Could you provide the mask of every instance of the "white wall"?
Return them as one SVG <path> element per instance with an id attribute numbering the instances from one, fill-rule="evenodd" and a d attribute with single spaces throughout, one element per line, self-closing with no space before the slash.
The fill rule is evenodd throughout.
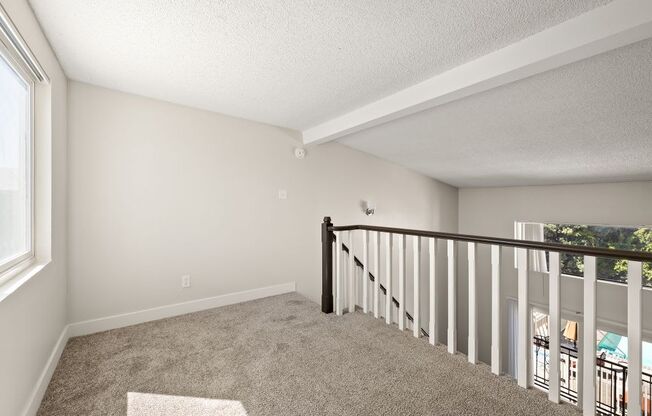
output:
<path id="1" fill-rule="evenodd" d="M 2 5 L 51 79 L 51 88 L 40 87 L 37 97 L 36 122 L 38 139 L 36 151 L 39 165 L 44 169 L 37 170 L 37 208 L 52 206 L 52 217 L 42 210 L 37 214 L 38 244 L 37 251 L 52 258 L 51 262 L 37 274 L 0 302 L 0 415 L 21 415 L 30 398 L 49 357 L 66 323 L 66 243 L 67 220 L 66 153 L 66 117 L 67 81 L 27 3 L 22 0 L 2 0 Z M 51 148 L 48 140 L 41 140 L 42 136 L 50 134 L 51 129 Z M 45 241 L 51 234 L 51 245 Z M 51 164 L 48 160 L 51 151 Z"/>
<path id="2" fill-rule="evenodd" d="M 459 189 L 459 232 L 464 233 L 513 238 L 514 220 L 565 223 L 629 225 L 652 225 L 652 182 L 633 182 L 629 183 L 493 188 Z M 490 333 L 491 327 L 489 249 L 481 246 L 478 257 L 479 270 L 478 277 L 480 356 L 483 362 L 490 362 Z M 598 325 L 621 333 L 626 321 L 626 292 L 624 287 L 601 283 L 598 286 L 598 315 L 602 322 Z M 467 304 L 466 299 L 467 281 L 466 263 L 460 260 L 460 269 L 458 293 L 459 304 L 458 313 L 459 322 L 458 343 L 461 350 L 466 351 L 467 325 Z M 562 282 L 562 308 L 582 312 L 582 289 L 580 280 L 565 278 Z M 513 249 L 505 249 L 502 258 L 504 279 L 502 298 L 509 296 L 516 297 L 516 272 L 513 266 Z M 532 301 L 547 304 L 548 295 L 547 280 L 543 275 L 533 273 L 530 294 Z M 644 295 L 644 328 L 652 332 L 652 292 L 646 291 Z M 466 259 L 466 249 L 461 249 L 459 259 Z"/>
<path id="3" fill-rule="evenodd" d="M 292 152 L 299 142 L 295 133 L 275 127 L 73 82 L 69 83 L 70 247 L 69 314 L 73 322 L 296 280 L 298 291 L 318 302 L 320 298 L 321 268 L 320 224 L 323 216 L 331 216 L 335 224 L 371 222 L 376 224 L 455 231 L 457 224 L 457 189 L 336 143 L 310 147 L 306 159 L 297 161 Z M 369 198 L 377 203 L 377 214 L 369 218 L 362 214 L 359 201 Z M 180 288 L 180 276 L 191 273 L 192 288 Z M 278 189 L 287 189 L 288 200 L 277 199 Z"/>

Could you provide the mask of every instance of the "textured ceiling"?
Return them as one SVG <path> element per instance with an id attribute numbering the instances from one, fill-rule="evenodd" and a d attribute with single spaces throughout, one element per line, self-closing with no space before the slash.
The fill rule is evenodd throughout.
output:
<path id="1" fill-rule="evenodd" d="M 502 186 L 642 180 L 652 180 L 652 40 L 646 40 L 517 82 L 419 113 L 340 139 L 341 143 L 403 165 L 456 186 Z"/>
<path id="2" fill-rule="evenodd" d="M 252 0 L 29 0 L 69 78 L 84 82 L 300 130 L 308 128 L 512 43 L 604 4 L 610 0 L 438 0 L 332 0 L 326 1 Z"/>

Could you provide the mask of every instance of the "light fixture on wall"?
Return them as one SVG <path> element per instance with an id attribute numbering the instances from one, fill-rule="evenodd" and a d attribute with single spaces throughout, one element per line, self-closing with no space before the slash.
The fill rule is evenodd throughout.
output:
<path id="1" fill-rule="evenodd" d="M 362 205 L 363 213 L 368 216 L 374 215 L 375 213 L 376 208 L 374 203 L 370 201 L 362 201 Z"/>

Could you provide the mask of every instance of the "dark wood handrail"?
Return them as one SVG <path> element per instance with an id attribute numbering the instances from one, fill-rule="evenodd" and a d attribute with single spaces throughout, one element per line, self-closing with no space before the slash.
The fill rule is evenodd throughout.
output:
<path id="1" fill-rule="evenodd" d="M 648 262 L 652 262 L 652 253 L 593 247 L 569 245 L 557 243 L 541 242 L 503 238 L 430 231 L 389 227 L 366 225 L 350 225 L 346 226 L 330 226 L 329 231 L 340 231 L 363 230 L 406 235 L 425 237 L 467 242 L 473 242 L 483 244 L 496 245 L 557 252 L 580 255 Z"/>

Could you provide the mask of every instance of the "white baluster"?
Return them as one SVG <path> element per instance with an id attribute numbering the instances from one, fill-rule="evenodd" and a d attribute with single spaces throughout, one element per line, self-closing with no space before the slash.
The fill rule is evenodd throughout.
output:
<path id="1" fill-rule="evenodd" d="M 429 238 L 429 314 L 429 343 L 436 346 L 438 340 L 437 333 L 438 330 L 436 308 L 437 305 L 436 298 L 437 293 L 436 288 L 436 239 L 432 238 Z"/>
<path id="2" fill-rule="evenodd" d="M 549 375 L 549 400 L 555 403 L 559 403 L 560 399 L 560 347 L 561 315 L 560 256 L 558 252 L 549 252 L 549 259 L 550 264 L 549 269 L 549 350 L 550 354 Z"/>
<path id="3" fill-rule="evenodd" d="M 421 245 L 419 236 L 414 236 L 413 247 L 413 269 L 414 274 L 413 293 L 414 298 L 413 301 L 413 333 L 414 337 L 420 337 L 421 328 L 420 317 L 420 251 Z"/>
<path id="4" fill-rule="evenodd" d="M 369 312 L 368 303 L 368 291 L 369 271 L 368 240 L 368 231 L 363 229 L 362 233 L 363 253 L 363 273 L 362 278 L 363 300 L 363 311 L 365 314 Z"/>
<path id="5" fill-rule="evenodd" d="M 374 267 L 375 277 L 374 284 L 373 303 L 374 317 L 379 318 L 380 277 L 381 274 L 379 265 L 380 263 L 380 232 L 375 232 L 374 237 L 375 241 L 374 248 Z"/>
<path id="6" fill-rule="evenodd" d="M 477 364 L 478 359 L 477 355 L 478 345 L 477 309 L 476 288 L 477 283 L 476 278 L 476 244 L 473 242 L 469 242 L 467 251 L 468 255 L 468 340 L 468 363 Z"/>
<path id="7" fill-rule="evenodd" d="M 627 326 L 628 348 L 628 377 L 627 381 L 628 399 L 627 413 L 631 415 L 640 415 L 642 410 L 641 405 L 642 353 L 642 265 L 640 262 L 628 261 L 628 317 Z"/>
<path id="8" fill-rule="evenodd" d="M 501 247 L 497 245 L 491 245 L 491 252 L 492 287 L 492 327 L 491 350 L 491 364 L 492 372 L 497 375 L 501 375 L 501 299 L 500 265 L 501 255 Z"/>
<path id="9" fill-rule="evenodd" d="M 336 297 L 335 301 L 336 307 L 336 315 L 342 315 L 343 304 L 342 293 L 342 263 L 341 259 L 342 255 L 342 236 L 341 232 L 335 231 L 335 241 L 336 251 L 335 255 L 336 261 L 335 267 L 336 275 L 335 283 L 336 281 Z"/>
<path id="10" fill-rule="evenodd" d="M 447 240 L 448 268 L 448 337 L 447 342 L 448 352 L 453 354 L 457 351 L 456 326 L 456 276 L 455 241 L 451 240 Z"/>
<path id="11" fill-rule="evenodd" d="M 355 272 L 354 254 L 353 247 L 353 231 L 348 231 L 348 245 L 349 249 L 348 266 L 348 295 L 349 301 L 348 312 L 351 313 L 355 311 Z"/>
<path id="12" fill-rule="evenodd" d="M 386 280 L 386 291 L 385 314 L 386 324 L 391 324 L 392 320 L 392 280 L 391 276 L 392 272 L 392 248 L 393 238 L 391 233 L 388 233 L 386 240 L 386 258 L 385 267 L 387 279 Z"/>
<path id="13" fill-rule="evenodd" d="M 595 401 L 596 395 L 596 314 L 597 311 L 596 304 L 597 287 L 596 282 L 596 258 L 592 256 L 584 256 L 584 306 L 583 357 L 584 361 L 583 366 L 583 414 L 594 416 L 596 407 Z"/>
<path id="14" fill-rule="evenodd" d="M 405 303 L 406 299 L 405 292 L 405 255 L 406 251 L 405 242 L 405 235 L 398 235 L 398 285 L 399 283 L 398 291 L 399 299 L 398 324 L 399 330 L 404 330 L 406 323 L 405 313 L 406 311 Z"/>
<path id="15" fill-rule="evenodd" d="M 528 285 L 529 287 L 528 274 L 529 267 L 528 264 L 528 250 L 523 248 L 516 249 L 517 254 L 518 276 L 518 322 L 517 357 L 518 361 L 517 368 L 517 379 L 518 385 L 524 388 L 528 388 L 529 384 L 529 366 L 531 345 L 530 342 L 530 325 L 529 302 Z"/>

